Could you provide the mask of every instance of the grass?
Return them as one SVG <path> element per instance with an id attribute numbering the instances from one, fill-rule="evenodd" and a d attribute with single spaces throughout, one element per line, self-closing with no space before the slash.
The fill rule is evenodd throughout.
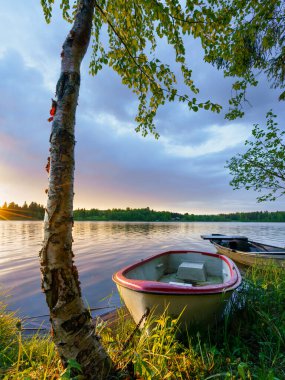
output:
<path id="1" fill-rule="evenodd" d="M 63 370 L 55 349 L 54 345 L 51 341 L 50 337 L 37 333 L 32 336 L 23 336 L 21 329 L 21 322 L 17 317 L 15 313 L 7 311 L 5 302 L 0 301 L 0 379 L 7 380 L 32 380 L 36 379 L 47 380 L 58 379 Z"/>
<path id="2" fill-rule="evenodd" d="M 252 268 L 247 271 L 242 288 L 236 293 L 229 312 L 220 324 L 205 331 L 191 331 L 179 338 L 179 319 L 173 320 L 165 314 L 156 319 L 152 316 L 148 320 L 148 324 L 140 331 L 136 333 L 127 348 L 122 347 L 135 326 L 131 320 L 125 318 L 122 311 L 118 311 L 118 322 L 111 327 L 99 320 L 97 324 L 97 333 L 102 337 L 102 342 L 117 368 L 117 379 L 172 380 L 213 380 L 225 379 L 230 380 L 285 380 L 285 282 L 284 269 L 269 266 L 262 268 Z M 15 314 L 7 312 L 4 302 L 0 306 L 0 379 L 68 379 L 68 371 L 62 376 L 63 370 L 51 339 L 38 334 L 32 337 L 23 337 L 17 326 L 18 319 Z"/>

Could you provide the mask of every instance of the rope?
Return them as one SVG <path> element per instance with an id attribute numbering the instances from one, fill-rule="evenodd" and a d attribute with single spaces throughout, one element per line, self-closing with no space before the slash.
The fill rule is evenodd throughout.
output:
<path id="1" fill-rule="evenodd" d="M 22 322 L 26 322 L 25 321 L 37 319 L 50 317 L 49 313 L 44 315 L 33 316 L 27 317 L 23 317 L 17 322 L 16 326 L 19 330 L 24 331 L 47 331 L 50 329 L 47 327 L 33 327 L 35 328 L 29 327 L 24 327 L 22 326 Z M 96 307 L 87 309 L 90 311 L 90 312 L 99 310 L 110 309 L 114 309 L 114 306 L 106 306 L 104 307 Z"/>
<path id="2" fill-rule="evenodd" d="M 135 334 L 138 330 L 143 321 L 143 320 L 147 318 L 150 312 L 150 310 L 151 309 L 147 308 L 146 309 L 140 320 L 136 326 L 135 327 L 133 331 L 130 335 L 129 337 L 124 344 L 122 350 L 123 351 L 127 348 L 130 342 L 133 338 Z"/>
<path id="3" fill-rule="evenodd" d="M 21 318 L 23 321 L 33 319 L 43 318 L 51 316 L 49 314 L 45 314 L 45 315 L 34 316 L 26 317 Z M 114 306 L 106 306 L 104 307 L 99 307 L 93 308 L 89 308 L 89 311 L 103 310 L 106 309 L 114 308 Z"/>

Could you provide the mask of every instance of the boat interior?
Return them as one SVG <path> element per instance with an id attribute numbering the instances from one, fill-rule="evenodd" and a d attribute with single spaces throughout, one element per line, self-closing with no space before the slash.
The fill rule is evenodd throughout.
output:
<path id="1" fill-rule="evenodd" d="M 241 240 L 237 239 L 233 239 L 235 240 L 226 240 L 216 241 L 217 243 L 218 244 L 224 247 L 239 251 L 246 252 L 267 253 L 271 253 L 284 252 L 285 254 L 285 249 L 264 244 L 254 242 L 242 239 Z"/>
<path id="2" fill-rule="evenodd" d="M 129 279 L 164 282 L 176 286 L 185 286 L 189 287 L 196 286 L 201 286 L 224 283 L 230 279 L 231 275 L 231 270 L 227 262 L 216 256 L 204 255 L 198 252 L 178 253 L 168 253 L 155 257 L 151 260 L 145 261 L 124 273 L 125 277 Z"/>

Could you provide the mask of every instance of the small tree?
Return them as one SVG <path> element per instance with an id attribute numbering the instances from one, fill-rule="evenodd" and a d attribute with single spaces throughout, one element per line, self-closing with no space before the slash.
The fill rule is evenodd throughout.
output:
<path id="1" fill-rule="evenodd" d="M 180 2 L 179 0 L 59 0 L 64 19 L 72 23 L 72 27 L 63 45 L 61 56 L 61 72 L 56 88 L 56 98 L 52 103 L 50 122 L 53 121 L 50 138 L 50 157 L 46 168 L 49 173 L 48 197 L 44 227 L 44 241 L 40 256 L 43 289 L 49 309 L 54 340 L 64 365 L 71 359 L 76 360 L 80 365 L 84 375 L 88 380 L 106 378 L 110 365 L 108 357 L 94 331 L 90 315 L 82 300 L 78 273 L 73 260 L 72 244 L 74 175 L 75 118 L 80 86 L 80 67 L 92 37 L 92 58 L 90 64 L 90 74 L 95 75 L 107 64 L 121 76 L 123 84 L 127 85 L 138 97 L 137 130 L 144 136 L 150 132 L 159 137 L 154 125 L 154 120 L 158 107 L 168 101 L 178 100 L 185 103 L 192 111 L 197 112 L 200 108 L 219 112 L 221 107 L 209 100 L 200 102 L 196 99 L 199 91 L 192 79 L 192 70 L 186 65 L 186 49 L 182 35 L 190 35 L 201 40 L 205 44 L 209 43 L 213 44 L 227 32 L 225 26 L 229 20 L 228 16 L 222 13 L 216 14 L 207 2 L 193 0 Z M 162 43 L 173 48 L 173 57 L 181 74 L 182 81 L 187 89 L 187 93 L 180 93 L 173 67 L 159 59 L 159 47 Z M 54 0 L 41 0 L 46 20 L 50 23 Z"/>
<path id="2" fill-rule="evenodd" d="M 253 140 L 247 140 L 244 144 L 250 148 L 243 154 L 239 154 L 228 161 L 226 166 L 229 170 L 233 178 L 230 183 L 235 189 L 245 188 L 247 190 L 252 189 L 260 193 L 265 191 L 266 193 L 257 197 L 258 202 L 269 201 L 273 201 L 277 198 L 285 194 L 285 131 L 281 131 L 275 121 L 276 116 L 271 111 L 266 114 L 267 120 L 266 128 L 261 128 L 258 124 L 254 125 L 252 132 Z"/>
<path id="3" fill-rule="evenodd" d="M 226 68 L 226 75 L 244 78 L 233 86 L 239 93 L 232 105 L 237 106 L 248 83 L 255 84 L 254 69 L 269 70 L 269 74 L 282 86 L 284 79 L 284 3 L 280 0 L 264 1 L 246 0 L 185 0 L 59 0 L 64 19 L 73 25 L 63 45 L 61 56 L 61 72 L 56 88 L 56 99 L 52 105 L 51 116 L 53 120 L 50 141 L 50 159 L 47 166 L 49 173 L 48 199 L 46 208 L 44 244 L 40 254 L 42 278 L 42 287 L 45 293 L 56 344 L 64 365 L 71 358 L 79 362 L 86 377 L 91 380 L 105 377 L 110 363 L 107 356 L 94 332 L 90 315 L 82 300 L 78 273 L 73 261 L 72 242 L 75 126 L 75 118 L 80 85 L 80 67 L 92 37 L 92 58 L 90 64 L 90 73 L 95 76 L 106 64 L 121 76 L 123 84 L 127 85 L 138 97 L 137 129 L 144 136 L 151 131 L 158 138 L 158 133 L 155 129 L 154 120 L 158 107 L 168 101 L 178 100 L 185 103 L 191 111 L 197 112 L 200 108 L 219 112 L 222 107 L 210 101 L 197 101 L 199 90 L 194 83 L 191 70 L 186 63 L 186 46 L 182 35 L 189 35 L 200 40 L 206 54 L 205 60 Z M 159 47 L 163 44 L 173 48 L 173 56 L 177 65 L 175 69 L 159 59 Z M 46 20 L 50 22 L 54 0 L 41 0 Z M 178 84 L 174 72 L 179 67 L 186 92 L 180 93 L 182 86 Z M 276 59 L 270 67 L 265 62 L 276 53 Z M 234 112 L 231 117 L 238 116 L 239 112 Z"/>
<path id="4" fill-rule="evenodd" d="M 92 37 L 92 58 L 90 64 L 90 73 L 95 76 L 106 64 L 121 76 L 123 84 L 127 85 L 138 97 L 137 129 L 144 136 L 151 131 L 158 138 L 158 133 L 155 129 L 154 120 L 158 107 L 168 101 L 178 100 L 185 103 L 191 111 L 197 112 L 200 108 L 219 112 L 221 107 L 209 100 L 197 101 L 199 90 L 194 83 L 191 70 L 186 63 L 186 50 L 183 35 L 189 35 L 200 40 L 206 54 L 206 60 L 227 68 L 227 75 L 236 75 L 245 79 L 235 84 L 235 89 L 243 93 L 247 83 L 256 83 L 251 70 L 259 67 L 260 60 L 262 70 L 268 68 L 265 57 L 267 53 L 276 52 L 278 60 L 269 68 L 273 75 L 282 85 L 284 78 L 284 54 L 282 42 L 284 38 L 284 6 L 281 0 L 264 1 L 246 0 L 185 0 L 59 0 L 64 19 L 71 23 L 72 27 L 63 45 L 61 56 L 61 72 L 56 88 L 56 99 L 52 102 L 51 116 L 53 120 L 50 141 L 50 159 L 47 166 L 49 173 L 48 198 L 45 219 L 45 231 L 43 247 L 40 253 L 42 278 L 42 285 L 50 312 L 50 318 L 54 334 L 54 340 L 64 364 L 71 358 L 79 362 L 86 378 L 91 379 L 105 378 L 110 364 L 107 356 L 94 332 L 90 315 L 82 300 L 78 273 L 73 261 L 72 243 L 75 127 L 75 118 L 80 85 L 80 67 Z M 175 69 L 159 59 L 159 47 L 163 44 L 173 48 L 173 56 L 177 65 Z M 50 22 L 54 0 L 41 0 L 46 20 Z M 264 30 L 265 35 L 260 46 L 265 51 L 265 55 L 254 55 L 255 43 L 260 41 Z M 182 85 L 178 84 L 174 72 L 179 67 L 186 94 L 180 92 Z M 248 57 L 254 57 L 252 62 Z"/>

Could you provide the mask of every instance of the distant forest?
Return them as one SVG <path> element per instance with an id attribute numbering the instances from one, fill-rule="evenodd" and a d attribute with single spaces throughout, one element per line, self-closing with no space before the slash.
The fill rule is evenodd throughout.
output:
<path id="1" fill-rule="evenodd" d="M 193 222 L 197 221 L 204 222 L 285 222 L 285 211 L 268 212 L 266 211 L 220 214 L 212 215 L 198 215 L 186 213 L 184 214 L 167 211 L 156 211 L 148 207 L 136 209 L 129 208 L 123 209 L 110 209 L 106 210 L 92 209 L 88 210 L 84 209 L 80 209 L 74 210 L 74 221 L 132 221 L 163 222 Z M 33 202 L 28 205 L 26 201 L 22 207 L 13 202 L 7 204 L 6 201 L 0 209 L 0 220 L 43 220 L 45 210 L 44 206 Z"/>
<path id="2" fill-rule="evenodd" d="M 1 208 L 0 206 L 0 220 L 42 220 L 44 217 L 45 209 L 42 205 L 35 203 L 37 202 L 31 202 L 29 205 L 25 202 L 22 207 L 13 202 L 12 202 L 8 204 L 5 202 Z"/>

